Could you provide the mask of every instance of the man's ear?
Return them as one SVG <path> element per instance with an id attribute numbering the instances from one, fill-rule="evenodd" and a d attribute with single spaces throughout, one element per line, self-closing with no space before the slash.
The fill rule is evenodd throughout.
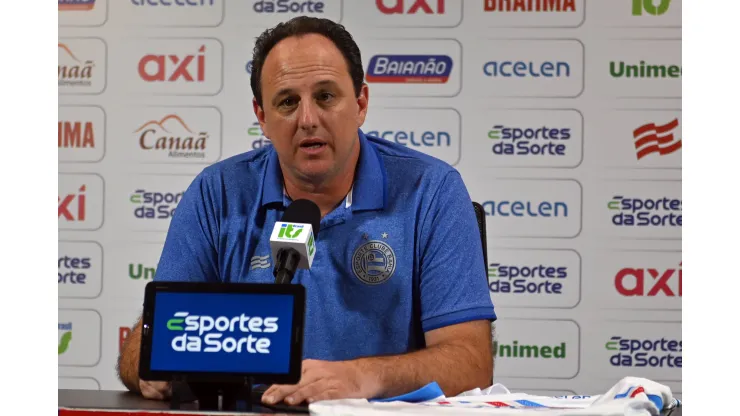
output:
<path id="1" fill-rule="evenodd" d="M 357 97 L 358 111 L 357 118 L 358 128 L 364 124 L 366 118 L 369 102 L 369 88 L 367 84 L 363 82 L 358 99 Z"/>
<path id="2" fill-rule="evenodd" d="M 265 113 L 262 108 L 263 107 L 260 107 L 256 99 L 257 98 L 253 98 L 253 107 L 254 113 L 259 123 L 262 130 L 263 134 L 266 138 L 267 136 L 265 118 Z"/>

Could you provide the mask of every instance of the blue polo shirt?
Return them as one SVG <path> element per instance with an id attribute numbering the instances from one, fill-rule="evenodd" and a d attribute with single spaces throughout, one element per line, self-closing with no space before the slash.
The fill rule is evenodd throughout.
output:
<path id="1" fill-rule="evenodd" d="M 345 360 L 365 356 L 406 353 L 425 346 L 424 332 L 467 321 L 496 318 L 489 292 L 479 232 L 471 200 L 459 173 L 446 163 L 401 145 L 359 132 L 361 149 L 355 183 L 345 200 L 323 218 L 316 239 L 316 252 L 311 270 L 297 270 L 292 283 L 305 285 L 306 291 L 304 358 L 327 360 Z M 272 145 L 229 158 L 205 168 L 188 187 L 172 218 L 156 274 L 156 281 L 239 282 L 273 283 L 274 279 L 269 240 L 275 222 L 279 221 L 290 201 L 285 194 L 277 154 Z"/>

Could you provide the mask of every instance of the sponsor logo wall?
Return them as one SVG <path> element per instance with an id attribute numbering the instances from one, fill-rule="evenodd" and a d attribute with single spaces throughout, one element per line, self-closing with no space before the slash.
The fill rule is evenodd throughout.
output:
<path id="1" fill-rule="evenodd" d="M 371 105 L 363 131 L 441 159 L 461 172 L 473 200 L 482 204 L 486 213 L 489 293 L 497 309 L 495 381 L 515 390 L 547 394 L 599 394 L 626 375 L 651 378 L 681 393 L 682 221 L 681 0 L 351 0 L 191 0 L 59 0 L 58 121 L 59 179 L 58 193 L 59 379 L 60 388 L 124 389 L 114 371 L 120 346 L 141 312 L 145 284 L 154 279 L 169 223 L 192 179 L 206 166 L 240 153 L 271 145 L 252 113 L 250 81 L 252 40 L 265 28 L 298 15 L 325 17 L 346 25 L 360 45 Z"/>

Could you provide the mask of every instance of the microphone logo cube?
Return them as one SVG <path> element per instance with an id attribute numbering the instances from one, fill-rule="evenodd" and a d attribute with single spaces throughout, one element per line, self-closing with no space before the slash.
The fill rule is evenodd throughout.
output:
<path id="1" fill-rule="evenodd" d="M 277 264 L 277 252 L 282 248 L 292 248 L 298 251 L 301 255 L 301 259 L 298 265 L 298 269 L 309 269 L 312 263 L 316 252 L 315 241 L 311 224 L 303 223 L 278 222 L 275 223 L 270 240 L 273 261 Z"/>

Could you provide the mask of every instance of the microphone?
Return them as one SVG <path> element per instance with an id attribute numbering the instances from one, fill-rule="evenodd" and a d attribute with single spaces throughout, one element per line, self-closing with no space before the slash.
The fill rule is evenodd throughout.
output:
<path id="1" fill-rule="evenodd" d="M 276 222 L 270 239 L 270 244 L 274 266 L 273 273 L 276 284 L 290 284 L 297 269 L 310 269 L 316 250 L 314 236 L 319 232 L 321 215 L 319 207 L 310 200 L 301 199 L 295 201 L 289 205 L 280 221 Z"/>

